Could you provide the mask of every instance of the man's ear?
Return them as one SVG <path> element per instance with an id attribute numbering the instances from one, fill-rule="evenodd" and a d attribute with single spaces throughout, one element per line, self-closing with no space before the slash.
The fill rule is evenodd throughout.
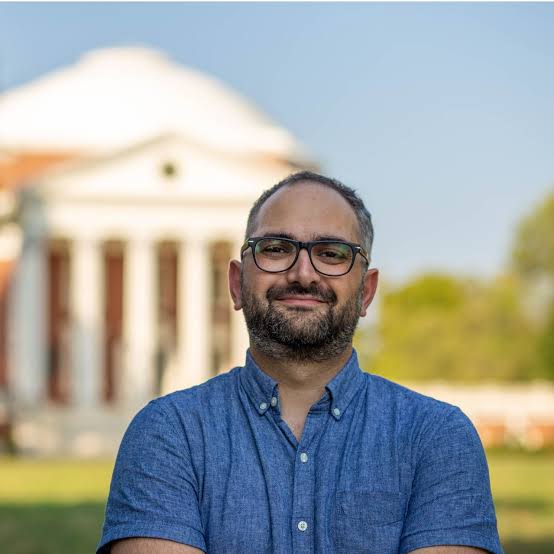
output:
<path id="1" fill-rule="evenodd" d="M 375 295 L 377 289 L 378 279 L 378 270 L 374 268 L 368 269 L 363 279 L 363 283 L 362 306 L 360 312 L 360 317 L 365 317 L 367 313 L 367 310 L 373 299 Z"/>
<path id="2" fill-rule="evenodd" d="M 233 304 L 235 310 L 240 310 L 242 307 L 240 275 L 241 273 L 241 263 L 237 260 L 231 260 L 229 264 L 228 273 L 229 289 Z"/>

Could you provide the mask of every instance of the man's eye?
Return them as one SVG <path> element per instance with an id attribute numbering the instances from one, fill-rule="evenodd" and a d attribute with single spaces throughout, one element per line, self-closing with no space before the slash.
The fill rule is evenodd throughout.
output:
<path id="1" fill-rule="evenodd" d="M 327 249 L 329 250 L 324 250 L 319 252 L 318 255 L 320 257 L 329 258 L 339 260 L 344 260 L 347 258 L 346 254 L 342 251 L 333 250 L 331 249 Z"/>
<path id="2" fill-rule="evenodd" d="M 326 264 L 341 264 L 348 263 L 351 259 L 351 252 L 350 248 L 342 244 L 319 244 L 314 247 L 312 254 L 316 256 L 317 259 Z"/>
<path id="3" fill-rule="evenodd" d="M 317 256 L 321 261 L 328 264 L 341 264 L 346 262 L 347 258 L 342 253 L 332 252 L 325 252 Z"/>
<path id="4" fill-rule="evenodd" d="M 326 250 L 328 251 L 321 251 L 319 255 L 321 256 L 334 258 L 335 257 L 344 257 L 344 255 L 343 253 L 330 250 Z"/>
<path id="5" fill-rule="evenodd" d="M 272 253 L 281 253 L 285 252 L 285 249 L 281 246 L 273 245 L 269 245 L 271 246 L 266 246 L 263 248 L 263 252 Z"/>
<path id="6" fill-rule="evenodd" d="M 274 241 L 270 242 L 263 242 L 259 243 L 258 248 L 258 252 L 264 255 L 272 256 L 283 255 L 288 255 L 294 250 L 292 245 L 278 241 Z"/>

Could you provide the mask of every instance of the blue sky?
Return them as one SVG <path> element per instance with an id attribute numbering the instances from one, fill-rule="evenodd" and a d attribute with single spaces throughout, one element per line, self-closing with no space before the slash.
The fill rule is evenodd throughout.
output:
<path id="1" fill-rule="evenodd" d="M 53 69 L 76 61 L 86 50 L 115 45 L 143 45 L 161 49 L 179 62 L 217 76 L 294 133 L 321 163 L 323 171 L 358 189 L 373 215 L 376 231 L 374 262 L 387 280 L 402 281 L 426 270 L 440 270 L 489 278 L 505 266 L 515 224 L 554 187 L 554 4 L 518 4 L 232 3 L 167 3 L 32 4 L 0 3 L 0 87 L 4 90 L 21 85 Z"/>

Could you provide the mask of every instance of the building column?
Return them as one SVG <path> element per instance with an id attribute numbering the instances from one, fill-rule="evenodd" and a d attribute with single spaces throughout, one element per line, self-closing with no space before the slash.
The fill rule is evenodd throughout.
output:
<path id="1" fill-rule="evenodd" d="M 209 265 L 209 245 L 207 241 L 196 238 L 180 244 L 178 260 L 178 373 L 174 382 L 175 388 L 187 388 L 201 383 L 208 379 L 212 376 L 211 357 L 210 353 L 211 339 L 210 327 L 211 317 L 211 277 Z"/>
<path id="2" fill-rule="evenodd" d="M 72 364 L 72 401 L 78 408 L 88 408 L 96 406 L 100 402 L 103 373 L 103 317 L 104 299 L 101 250 L 98 241 L 90 238 L 78 238 L 72 245 L 71 253 L 70 292 L 70 303 L 72 330 L 71 354 Z"/>
<path id="3" fill-rule="evenodd" d="M 231 359 L 232 367 L 244 365 L 245 361 L 246 351 L 249 346 L 249 338 L 248 331 L 246 326 L 242 309 L 238 311 L 233 308 L 232 299 L 230 299 L 231 321 Z M 231 259 L 240 260 L 240 249 L 245 241 L 242 238 L 232 243 L 232 248 Z"/>
<path id="4" fill-rule="evenodd" d="M 46 337 L 47 323 L 47 300 L 46 295 L 48 284 L 45 245 L 44 241 L 39 238 L 27 236 L 25 240 L 10 289 L 9 315 L 10 321 L 8 342 L 9 368 L 9 388 L 15 401 L 21 406 L 37 406 L 46 399 L 47 365 Z"/>
<path id="5" fill-rule="evenodd" d="M 124 374 L 121 381 L 117 384 L 118 395 L 127 405 L 142 405 L 152 398 L 154 391 L 154 362 L 157 325 L 157 296 L 155 272 L 155 254 L 153 242 L 140 236 L 127 242 L 124 258 L 124 304 L 123 308 L 124 364 Z"/>

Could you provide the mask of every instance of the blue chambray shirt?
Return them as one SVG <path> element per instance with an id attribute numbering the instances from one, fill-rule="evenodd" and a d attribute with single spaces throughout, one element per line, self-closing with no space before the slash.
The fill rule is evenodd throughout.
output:
<path id="1" fill-rule="evenodd" d="M 502 553 L 497 531 L 486 460 L 478 435 L 467 417 L 456 407 L 419 394 L 359 369 L 356 352 L 327 386 L 324 396 L 309 410 L 300 443 L 280 416 L 278 383 L 262 371 L 247 351 L 246 364 L 201 385 L 153 400 L 135 416 L 124 436 L 115 465 L 98 553 L 109 552 L 109 542 L 126 537 L 159 537 L 191 545 L 211 554 L 291 554 L 332 553 L 403 554 L 421 547 L 446 544 L 477 546 L 496 554 Z"/>

